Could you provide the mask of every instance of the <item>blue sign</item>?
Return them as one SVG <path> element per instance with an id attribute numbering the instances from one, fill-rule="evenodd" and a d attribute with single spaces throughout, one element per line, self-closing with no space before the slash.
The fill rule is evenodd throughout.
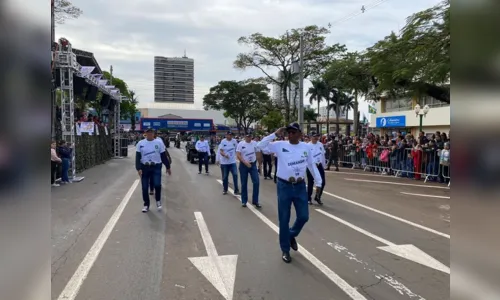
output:
<path id="1" fill-rule="evenodd" d="M 380 117 L 376 118 L 376 127 L 379 128 L 386 128 L 401 127 L 405 127 L 406 125 L 406 116 L 390 116 L 386 117 Z"/>
<path id="2" fill-rule="evenodd" d="M 130 118 L 124 119 L 123 116 L 121 116 L 120 121 L 121 124 L 131 124 L 131 120 Z M 140 112 L 136 112 L 135 117 L 135 124 L 139 124 L 141 118 L 141 114 Z"/>
<path id="3" fill-rule="evenodd" d="M 142 118 L 141 121 L 141 127 L 143 130 L 150 127 L 156 130 L 161 129 L 165 130 L 178 131 L 208 131 L 212 130 L 213 125 L 213 121 L 209 119 L 176 119 L 154 118 Z"/>

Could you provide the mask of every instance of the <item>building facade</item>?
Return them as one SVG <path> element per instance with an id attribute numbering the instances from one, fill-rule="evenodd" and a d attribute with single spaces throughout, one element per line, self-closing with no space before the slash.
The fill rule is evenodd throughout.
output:
<path id="1" fill-rule="evenodd" d="M 450 105 L 429 97 L 423 97 L 419 99 L 383 99 L 374 105 L 376 113 L 370 115 L 370 131 L 379 134 L 390 134 L 400 131 L 404 133 L 410 133 L 415 135 L 419 132 L 420 117 L 415 115 L 414 108 L 418 103 L 422 108 L 426 105 L 429 105 L 430 109 L 426 116 L 423 117 L 422 128 L 426 134 L 431 135 L 437 131 L 449 133 L 450 129 Z"/>
<path id="2" fill-rule="evenodd" d="M 224 117 L 224 111 L 207 110 L 199 109 L 195 108 L 193 104 L 169 103 L 142 103 L 137 106 L 141 117 L 146 118 L 173 118 L 196 119 L 213 119 L 214 124 L 218 124 L 230 126 L 235 126 L 234 120 L 229 118 Z"/>
<path id="3" fill-rule="evenodd" d="M 174 57 L 172 58 L 168 57 L 154 56 L 154 102 L 187 103 L 194 103 L 194 60 L 185 56 L 180 58 Z"/>

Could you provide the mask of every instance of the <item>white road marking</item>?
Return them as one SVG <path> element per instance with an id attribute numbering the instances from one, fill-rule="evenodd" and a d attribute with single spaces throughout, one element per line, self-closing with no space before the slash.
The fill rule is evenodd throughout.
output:
<path id="1" fill-rule="evenodd" d="M 385 181 L 366 180 L 362 179 L 344 178 L 344 180 L 351 181 L 364 182 L 373 183 L 390 184 L 394 185 L 411 186 L 427 188 L 445 189 L 449 190 L 451 188 L 447 187 L 431 185 L 426 185 L 416 184 L 404 183 Z"/>
<path id="2" fill-rule="evenodd" d="M 74 300 L 78 294 L 79 291 L 90 270 L 95 262 L 99 254 L 124 210 L 140 181 L 138 178 L 132 185 L 102 231 L 89 251 L 59 296 L 57 300 Z"/>
<path id="3" fill-rule="evenodd" d="M 336 221 L 385 245 L 387 246 L 379 247 L 376 248 L 393 254 L 428 267 L 450 274 L 450 268 L 435 259 L 415 246 L 410 244 L 404 245 L 398 245 L 382 238 L 363 229 L 342 219 L 324 211 L 320 209 L 314 209 L 318 212 Z"/>
<path id="4" fill-rule="evenodd" d="M 318 269 L 330 280 L 346 293 L 351 299 L 356 300 L 367 300 L 364 296 L 359 293 L 356 288 L 354 288 L 348 284 L 348 283 L 332 270 L 307 250 L 301 245 L 300 246 L 298 252 L 305 258 L 313 265 Z M 263 214 L 251 205 L 247 207 L 260 219 L 273 230 L 279 235 L 279 228 Z M 237 199 L 241 200 L 240 196 L 236 196 L 233 189 L 229 188 L 228 187 L 228 191 L 233 194 Z M 222 180 L 217 180 L 221 184 L 222 186 Z"/>
<path id="5" fill-rule="evenodd" d="M 376 269 L 372 269 L 369 264 L 360 259 L 353 253 L 349 251 L 346 247 L 339 244 L 335 242 L 335 243 L 328 242 L 327 244 L 338 252 L 345 255 L 345 257 L 352 261 L 360 264 L 363 268 L 363 270 L 368 271 L 372 274 L 376 274 L 374 277 L 380 280 L 383 280 L 392 288 L 398 293 L 402 295 L 406 295 L 411 298 L 418 298 L 418 300 L 426 300 L 419 295 L 418 295 L 413 292 L 407 287 L 402 283 L 391 277 L 387 275 L 378 274 Z"/>
<path id="6" fill-rule="evenodd" d="M 227 255 L 219 256 L 207 225 L 201 212 L 194 212 L 195 216 L 207 253 L 208 257 L 194 257 L 189 259 L 193 264 L 221 294 L 226 300 L 232 300 L 234 291 L 236 268 L 238 255 Z"/>
<path id="7" fill-rule="evenodd" d="M 416 196 L 425 197 L 436 198 L 447 199 L 451 199 L 451 197 L 447 196 L 430 195 L 424 194 L 409 193 L 405 192 L 399 192 L 402 194 Z"/>
<path id="8" fill-rule="evenodd" d="M 340 196 L 324 191 L 323 193 L 343 201 L 363 208 L 382 215 L 415 227 L 432 233 L 446 238 L 450 239 L 450 235 L 446 234 L 430 228 L 424 226 L 407 220 L 376 209 L 359 203 Z"/>

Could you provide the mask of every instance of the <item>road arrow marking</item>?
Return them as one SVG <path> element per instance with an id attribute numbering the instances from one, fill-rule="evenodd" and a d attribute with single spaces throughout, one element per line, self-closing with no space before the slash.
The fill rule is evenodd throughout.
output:
<path id="1" fill-rule="evenodd" d="M 188 258 L 193 264 L 207 279 L 219 292 L 226 300 L 232 300 L 234 290 L 237 261 L 238 255 L 229 255 L 219 256 L 203 216 L 201 212 L 194 212 L 195 216 L 207 253 L 207 257 L 200 257 Z"/>
<path id="2" fill-rule="evenodd" d="M 344 220 L 337 217 L 320 209 L 316 209 L 316 211 L 363 234 L 376 240 L 383 244 L 387 246 L 377 247 L 377 248 L 384 251 L 388 252 L 406 259 L 437 270 L 445 273 L 450 274 L 450 268 L 432 257 L 415 246 L 410 244 L 404 245 L 397 245 L 391 242 L 373 234 Z"/>

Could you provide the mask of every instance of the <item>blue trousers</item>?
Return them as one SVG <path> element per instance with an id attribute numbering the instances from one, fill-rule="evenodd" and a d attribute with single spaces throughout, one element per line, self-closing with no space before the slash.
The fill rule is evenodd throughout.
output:
<path id="1" fill-rule="evenodd" d="M 258 197 L 259 199 L 259 176 L 257 167 L 256 162 L 251 163 L 251 167 L 247 167 L 245 164 L 241 163 L 239 165 L 239 170 L 241 181 L 241 199 L 243 204 L 246 204 L 248 201 L 248 177 L 250 176 L 253 185 L 252 204 L 258 204 L 259 202 Z"/>
<path id="2" fill-rule="evenodd" d="M 222 174 L 223 188 L 224 192 L 228 190 L 228 178 L 230 171 L 231 173 L 233 178 L 234 190 L 235 192 L 239 192 L 238 184 L 238 180 L 237 169 L 236 163 L 232 164 L 221 164 Z"/>
<path id="3" fill-rule="evenodd" d="M 297 237 L 305 224 L 309 219 L 309 213 L 308 196 L 305 182 L 294 184 L 288 183 L 282 180 L 278 179 L 277 182 L 278 207 L 279 229 L 279 239 L 281 250 L 284 252 L 290 252 L 290 239 L 293 237 Z M 296 213 L 296 219 L 291 229 L 289 226 L 291 215 L 291 206 L 293 202 Z"/>
<path id="4" fill-rule="evenodd" d="M 161 201 L 161 183 L 162 163 L 152 166 L 148 166 L 142 165 L 142 175 L 141 177 L 142 193 L 144 204 L 144 206 L 150 207 L 149 190 L 149 186 L 151 178 L 153 178 L 154 187 L 155 191 L 155 195 L 156 201 Z"/>
<path id="5" fill-rule="evenodd" d="M 69 177 L 68 173 L 70 164 L 70 159 L 68 158 L 62 158 L 62 167 L 61 182 L 69 182 Z"/>

